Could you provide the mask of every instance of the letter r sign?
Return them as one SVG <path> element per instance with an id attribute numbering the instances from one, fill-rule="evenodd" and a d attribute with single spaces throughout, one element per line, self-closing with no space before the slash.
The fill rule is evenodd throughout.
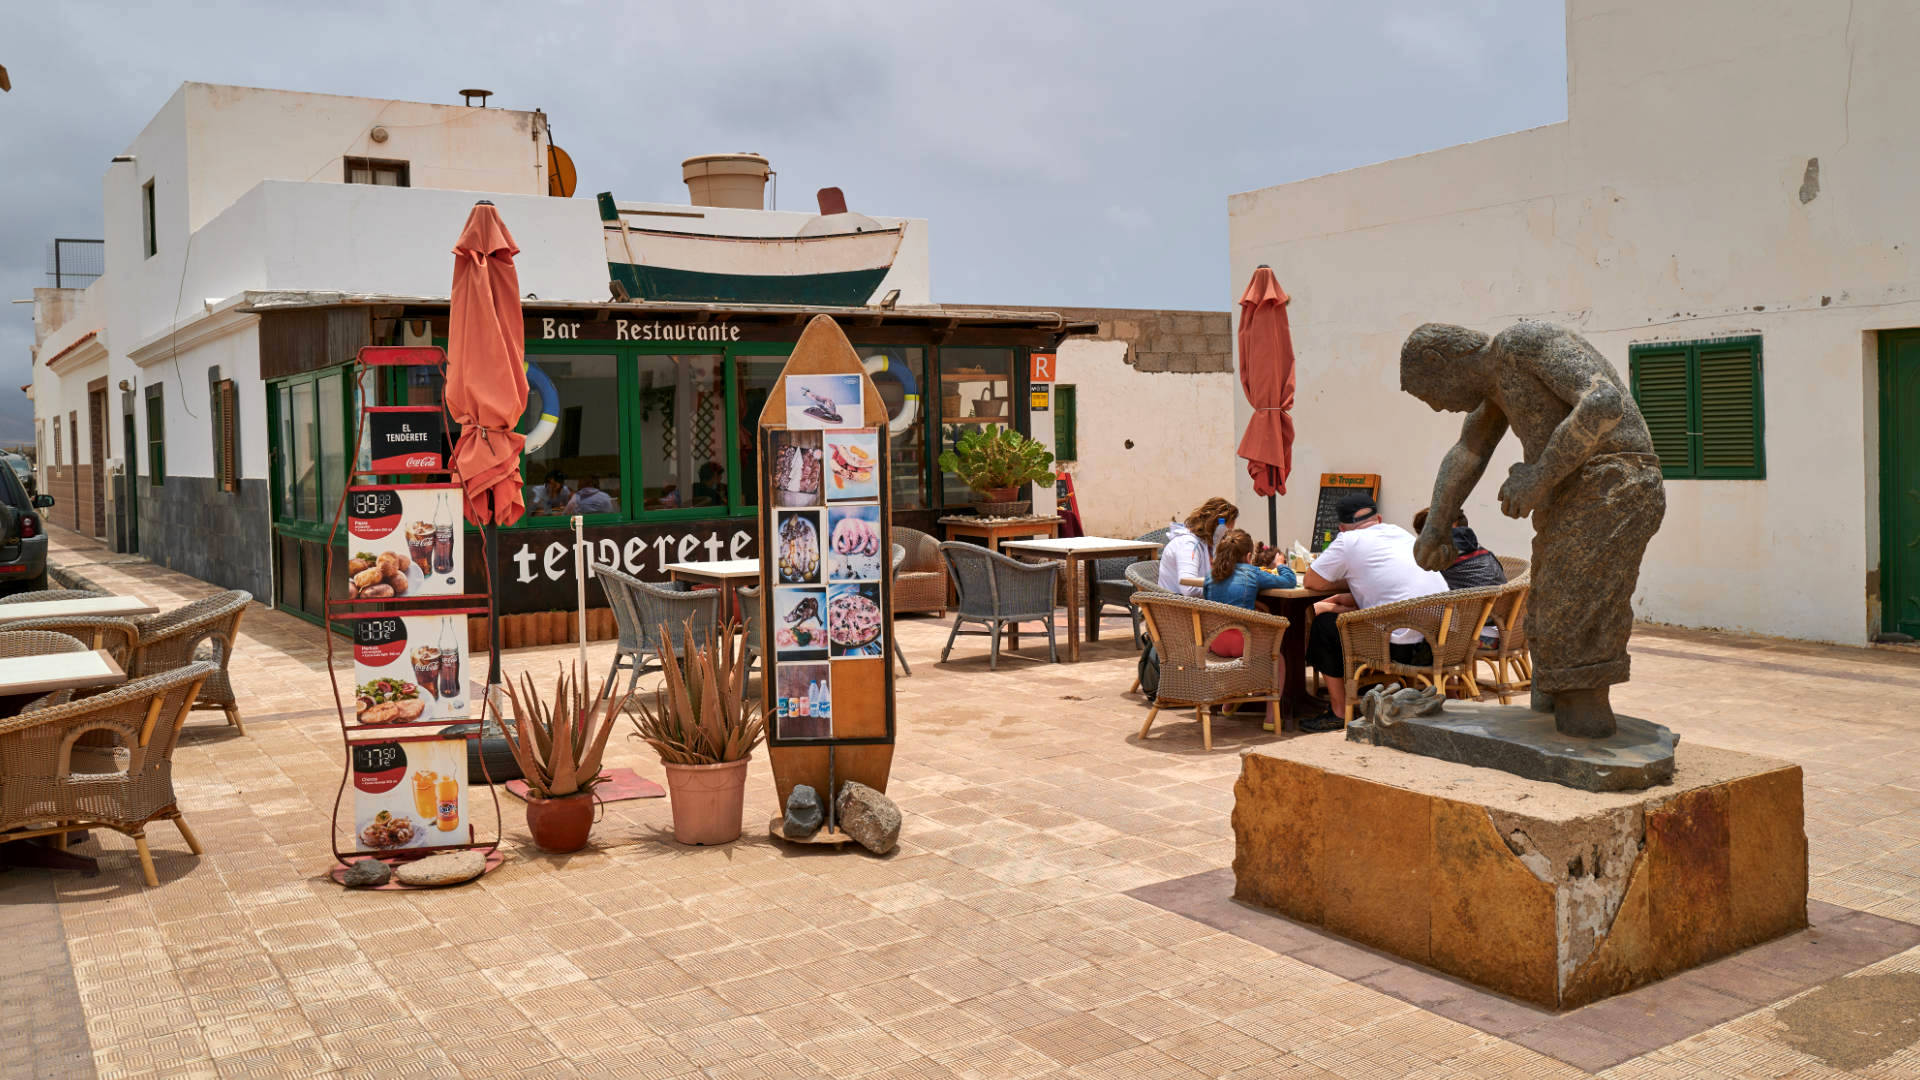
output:
<path id="1" fill-rule="evenodd" d="M 1031 358 L 1031 383 L 1051 383 L 1055 381 L 1055 370 L 1056 354 L 1050 353 L 1032 353 Z"/>

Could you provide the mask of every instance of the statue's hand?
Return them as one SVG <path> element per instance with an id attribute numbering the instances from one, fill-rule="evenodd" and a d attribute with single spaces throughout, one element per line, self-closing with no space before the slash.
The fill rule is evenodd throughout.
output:
<path id="1" fill-rule="evenodd" d="M 1512 466 L 1507 480 L 1502 486 L 1498 494 L 1503 514 L 1515 518 L 1524 518 L 1538 508 L 1547 493 L 1541 472 L 1537 466 L 1522 462 Z"/>
<path id="2" fill-rule="evenodd" d="M 1416 561 L 1422 568 L 1433 571 L 1440 571 L 1450 567 L 1456 556 L 1450 529 L 1443 526 L 1436 527 L 1437 517 L 1430 517 L 1416 541 L 1414 552 Z"/>

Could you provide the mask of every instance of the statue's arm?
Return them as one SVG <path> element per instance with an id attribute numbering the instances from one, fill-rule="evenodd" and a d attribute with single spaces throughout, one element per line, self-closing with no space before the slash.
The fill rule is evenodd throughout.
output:
<path id="1" fill-rule="evenodd" d="M 1550 354 L 1533 364 L 1534 373 L 1549 390 L 1571 406 L 1571 411 L 1556 427 L 1539 457 L 1533 464 L 1536 471 L 1535 481 L 1541 491 L 1549 491 L 1587 461 L 1596 446 L 1625 416 L 1625 400 L 1619 386 L 1590 364 L 1569 364 Z"/>
<path id="2" fill-rule="evenodd" d="M 1458 516 L 1462 505 L 1483 475 L 1494 450 L 1508 429 L 1507 417 L 1491 402 L 1483 402 L 1464 422 L 1460 439 L 1444 456 L 1438 472 L 1429 506 L 1429 516 L 1415 549 L 1416 561 L 1429 570 L 1444 570 L 1453 561 L 1452 525 Z"/>

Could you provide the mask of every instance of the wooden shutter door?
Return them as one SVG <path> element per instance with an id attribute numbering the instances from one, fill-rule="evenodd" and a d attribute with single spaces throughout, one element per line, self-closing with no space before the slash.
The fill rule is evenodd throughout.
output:
<path id="1" fill-rule="evenodd" d="M 1646 422 L 1665 477 L 1682 478 L 1694 475 L 1695 465 L 1691 452 L 1689 382 L 1689 350 L 1683 347 L 1667 350 L 1650 350 L 1637 353 L 1631 363 L 1632 393 Z"/>
<path id="2" fill-rule="evenodd" d="M 1758 347 L 1749 342 L 1701 345 L 1697 347 L 1699 441 L 1698 476 L 1714 478 L 1760 478 L 1764 476 L 1763 435 Z"/>
<path id="3" fill-rule="evenodd" d="M 218 385 L 218 399 L 220 407 L 219 430 L 218 464 L 221 489 L 228 492 L 238 491 L 239 485 L 237 466 L 237 399 L 234 380 L 222 380 Z"/>

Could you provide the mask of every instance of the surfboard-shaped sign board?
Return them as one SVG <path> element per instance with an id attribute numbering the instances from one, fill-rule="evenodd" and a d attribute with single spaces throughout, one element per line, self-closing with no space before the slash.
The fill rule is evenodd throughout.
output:
<path id="1" fill-rule="evenodd" d="M 886 791 L 895 734 L 892 663 L 890 490 L 887 410 L 862 361 L 836 323 L 824 314 L 810 321 L 773 386 L 758 422 L 763 698 L 779 807 L 783 810 L 795 785 L 807 784 L 827 800 L 849 779 Z"/>

